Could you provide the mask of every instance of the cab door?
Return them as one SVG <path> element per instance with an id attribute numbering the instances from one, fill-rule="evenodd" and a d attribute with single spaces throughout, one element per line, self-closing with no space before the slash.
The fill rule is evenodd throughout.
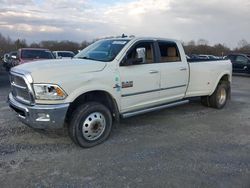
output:
<path id="1" fill-rule="evenodd" d="M 188 87 L 189 75 L 189 68 L 186 59 L 181 59 L 181 57 L 179 49 L 176 43 L 172 41 L 158 41 L 159 56 L 161 75 L 161 89 L 160 98 L 166 103 L 183 99 L 185 95 L 187 87 Z M 184 54 L 184 50 L 182 53 Z"/>
<path id="2" fill-rule="evenodd" d="M 155 46 L 154 41 L 141 41 L 136 43 L 129 49 L 127 53 L 124 61 L 130 62 L 124 65 L 120 64 L 119 70 L 121 83 L 121 111 L 123 112 L 134 111 L 151 106 L 152 106 L 158 102 L 160 94 L 160 66 L 156 62 L 155 50 Z"/>

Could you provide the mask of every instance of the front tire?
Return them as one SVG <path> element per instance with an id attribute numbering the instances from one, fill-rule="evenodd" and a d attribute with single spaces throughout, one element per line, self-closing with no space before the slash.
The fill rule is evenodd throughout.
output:
<path id="1" fill-rule="evenodd" d="M 85 148 L 92 147 L 101 143 L 105 141 L 109 136 L 111 132 L 112 128 L 112 118 L 110 110 L 105 106 L 99 103 L 95 102 L 89 102 L 80 106 L 73 112 L 69 126 L 69 135 L 72 140 L 78 145 Z"/>

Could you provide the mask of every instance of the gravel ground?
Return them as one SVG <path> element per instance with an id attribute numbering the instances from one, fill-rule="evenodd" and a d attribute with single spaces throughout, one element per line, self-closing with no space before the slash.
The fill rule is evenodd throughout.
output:
<path id="1" fill-rule="evenodd" d="M 233 76 L 232 99 L 224 109 L 218 110 L 202 106 L 198 100 L 193 100 L 189 104 L 123 120 L 119 128 L 115 129 L 108 141 L 93 148 L 83 149 L 73 144 L 69 138 L 66 130 L 48 131 L 36 131 L 20 123 L 6 103 L 6 98 L 9 91 L 8 76 L 4 71 L 0 71 L 0 187 L 116 187 L 203 187 L 250 188 L 250 182 L 250 76 Z"/>

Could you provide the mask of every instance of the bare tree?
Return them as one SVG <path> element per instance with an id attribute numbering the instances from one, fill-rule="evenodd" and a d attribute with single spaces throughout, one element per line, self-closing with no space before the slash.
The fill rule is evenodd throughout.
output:
<path id="1" fill-rule="evenodd" d="M 14 42 L 15 48 L 15 50 L 18 50 L 20 48 L 24 48 L 29 46 L 26 44 L 26 40 L 24 39 L 18 39 Z"/>
<path id="2" fill-rule="evenodd" d="M 197 45 L 204 46 L 208 46 L 209 42 L 207 40 L 203 39 L 199 39 L 197 42 Z"/>
<path id="3" fill-rule="evenodd" d="M 241 48 L 242 48 L 249 45 L 249 43 L 244 39 L 240 40 L 238 43 L 238 47 Z"/>

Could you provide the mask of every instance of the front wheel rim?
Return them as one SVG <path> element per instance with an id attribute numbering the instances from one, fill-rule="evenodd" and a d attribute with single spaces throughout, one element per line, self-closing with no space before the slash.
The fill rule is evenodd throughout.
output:
<path id="1" fill-rule="evenodd" d="M 105 118 L 103 114 L 99 112 L 95 112 L 93 113 L 92 113 L 88 116 L 87 117 L 84 121 L 82 125 L 82 133 L 84 138 L 89 141 L 93 141 L 96 140 L 101 137 L 101 136 L 105 130 L 106 126 L 106 122 Z"/>
<path id="2" fill-rule="evenodd" d="M 227 94 L 226 89 L 225 88 L 221 88 L 218 95 L 218 101 L 220 105 L 222 105 L 226 102 Z"/>

